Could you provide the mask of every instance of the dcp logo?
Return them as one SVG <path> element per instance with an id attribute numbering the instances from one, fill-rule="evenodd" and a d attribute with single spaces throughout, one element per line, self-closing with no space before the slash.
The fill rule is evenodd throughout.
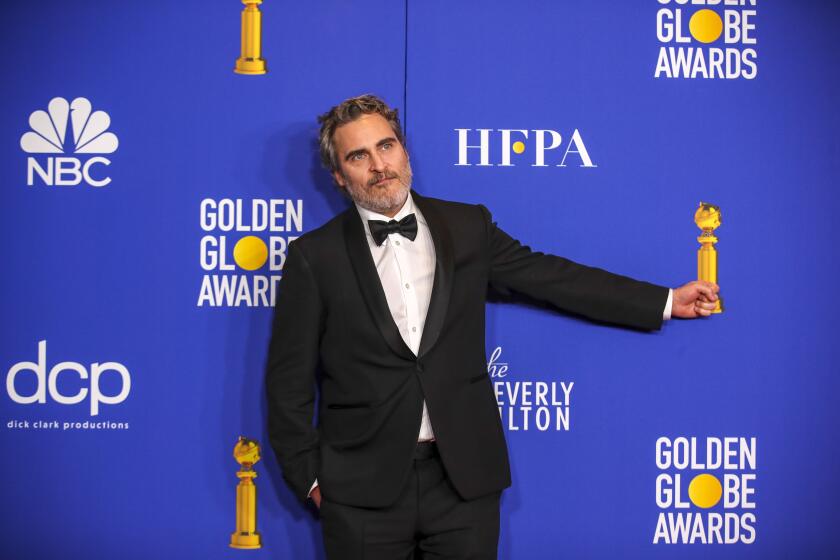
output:
<path id="1" fill-rule="evenodd" d="M 81 363 L 68 361 L 60 362 L 48 370 L 46 357 L 47 341 L 43 340 L 38 343 L 38 362 L 21 361 L 15 364 L 8 370 L 6 382 L 8 396 L 15 402 L 24 405 L 36 403 L 45 404 L 48 393 L 52 400 L 65 405 L 79 404 L 89 397 L 90 403 L 90 416 L 98 416 L 100 404 L 112 405 L 121 403 L 128 397 L 131 387 L 131 378 L 128 369 L 122 364 L 115 362 L 91 363 L 89 370 Z M 72 376 L 73 371 L 80 380 L 89 380 L 90 388 L 82 387 L 74 394 L 63 394 L 58 387 L 60 374 L 65 373 L 61 376 Z M 121 388 L 117 395 L 104 395 L 101 390 L 100 380 L 104 373 L 109 371 L 115 372 L 120 376 Z M 34 372 L 36 381 L 34 393 L 21 396 L 16 383 L 18 375 L 26 371 Z"/>
<path id="2" fill-rule="evenodd" d="M 48 102 L 48 111 L 36 110 L 30 115 L 29 124 L 32 130 L 23 134 L 20 141 L 21 148 L 29 154 L 64 154 L 71 150 L 73 154 L 111 154 L 119 147 L 116 134 L 107 131 L 110 125 L 110 116 L 102 110 L 92 112 L 90 100 L 81 97 L 75 98 L 70 104 L 65 98 L 57 97 Z M 95 187 L 107 186 L 112 181 L 100 170 L 93 170 L 94 166 L 108 166 L 112 162 L 103 156 L 87 157 L 49 156 L 40 161 L 31 155 L 27 160 L 27 186 L 33 186 L 36 174 L 46 186 L 74 186 L 84 182 Z M 72 130 L 68 133 L 68 122 Z"/>

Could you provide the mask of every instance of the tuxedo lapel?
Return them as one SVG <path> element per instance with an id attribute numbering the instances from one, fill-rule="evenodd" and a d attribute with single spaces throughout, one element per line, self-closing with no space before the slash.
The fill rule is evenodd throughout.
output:
<path id="1" fill-rule="evenodd" d="M 454 263 L 452 241 L 449 229 L 443 219 L 432 204 L 423 197 L 412 191 L 412 195 L 415 203 L 422 213 L 428 225 L 435 249 L 436 264 L 432 291 L 422 337 L 418 353 L 418 357 L 425 355 L 435 344 L 442 329 L 449 303 L 453 281 Z"/>
<path id="2" fill-rule="evenodd" d="M 390 312 L 382 285 L 373 260 L 364 229 L 364 225 L 354 206 L 344 214 L 344 234 L 347 250 L 360 290 L 376 324 L 386 342 L 396 354 L 408 359 L 415 359 L 415 355 L 405 343 Z"/>

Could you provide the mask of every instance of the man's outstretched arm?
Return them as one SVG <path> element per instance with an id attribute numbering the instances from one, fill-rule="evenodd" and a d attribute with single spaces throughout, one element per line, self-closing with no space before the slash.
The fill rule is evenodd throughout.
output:
<path id="1" fill-rule="evenodd" d="M 318 473 L 320 465 L 319 436 L 313 425 L 314 406 L 316 390 L 315 374 L 319 357 L 319 342 L 323 325 L 323 307 L 313 273 L 304 255 L 293 242 L 289 246 L 276 305 L 266 373 L 266 384 L 268 404 L 268 429 L 270 442 L 280 463 L 284 478 L 298 497 L 305 500 Z"/>
<path id="2" fill-rule="evenodd" d="M 483 213 L 489 242 L 491 268 L 489 282 L 496 289 L 514 291 L 552 304 L 558 308 L 601 321 L 650 330 L 660 328 L 669 295 L 668 288 L 636 280 L 600 269 L 579 264 L 564 258 L 533 251 L 497 227 L 486 208 L 480 206 Z M 713 306 L 713 292 L 718 287 L 705 283 L 693 282 L 673 291 L 671 316 L 684 318 L 706 315 Z"/>
<path id="3" fill-rule="evenodd" d="M 669 292 L 668 288 L 614 274 L 599 268 L 582 265 L 561 257 L 531 250 L 496 226 L 486 208 L 482 206 L 490 249 L 490 284 L 497 289 L 514 291 L 551 304 L 560 309 L 599 321 L 649 330 L 660 329 Z"/>

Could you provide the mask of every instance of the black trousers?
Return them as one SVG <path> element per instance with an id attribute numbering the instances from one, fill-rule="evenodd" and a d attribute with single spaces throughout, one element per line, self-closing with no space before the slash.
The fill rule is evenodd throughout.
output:
<path id="1" fill-rule="evenodd" d="M 397 502 L 388 508 L 376 509 L 355 507 L 322 500 L 320 512 L 325 547 L 328 560 L 416 560 L 420 559 L 497 560 L 500 517 L 500 492 L 468 501 L 460 498 L 448 479 L 434 443 L 419 443 L 412 470 Z"/>

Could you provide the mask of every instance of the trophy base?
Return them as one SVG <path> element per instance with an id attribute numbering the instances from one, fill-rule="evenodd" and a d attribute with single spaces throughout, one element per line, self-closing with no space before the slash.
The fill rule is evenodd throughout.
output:
<path id="1" fill-rule="evenodd" d="M 238 58 L 234 70 L 235 73 L 247 75 L 261 75 L 267 73 L 266 62 L 264 59 L 260 58 L 255 59 L 253 58 Z"/>
<path id="2" fill-rule="evenodd" d="M 233 533 L 231 537 L 230 547 L 240 549 L 257 549 L 261 548 L 261 539 L 259 533 Z"/>

